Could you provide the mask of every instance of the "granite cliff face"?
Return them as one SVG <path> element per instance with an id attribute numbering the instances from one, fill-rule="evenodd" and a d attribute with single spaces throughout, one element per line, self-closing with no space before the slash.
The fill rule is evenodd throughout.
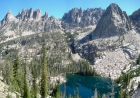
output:
<path id="1" fill-rule="evenodd" d="M 16 19 L 15 15 L 14 17 L 11 11 L 9 10 L 2 21 L 0 23 L 1 25 L 0 26 L 7 24 L 12 21 L 15 21 Z"/>
<path id="2" fill-rule="evenodd" d="M 130 17 L 130 18 L 132 21 L 135 27 L 136 30 L 138 30 L 136 31 L 140 33 L 140 9 L 136 10 L 138 11 L 133 12 L 131 16 Z"/>
<path id="3" fill-rule="evenodd" d="M 126 13 L 127 12 L 122 11 L 118 5 L 113 3 L 108 7 L 107 7 L 106 11 L 105 11 L 100 20 L 96 28 L 92 34 L 92 38 L 94 39 L 95 38 L 104 38 L 114 36 L 120 36 L 126 33 L 130 30 L 132 29 L 131 22 L 129 18 Z"/>
<path id="4" fill-rule="evenodd" d="M 24 10 L 23 8 L 22 12 L 18 12 L 20 13 L 15 17 L 18 19 L 20 20 L 18 21 L 25 21 L 23 22 L 28 21 L 35 19 L 33 20 L 40 20 L 41 18 L 41 10 L 37 9 L 36 11 L 32 11 L 34 10 L 31 8 L 28 10 Z"/>
<path id="5" fill-rule="evenodd" d="M 74 8 L 71 10 L 67 13 L 66 12 L 62 18 L 62 23 L 61 23 L 63 28 L 65 29 L 69 29 L 77 27 L 84 27 L 92 25 L 96 25 L 100 19 L 102 15 L 104 12 L 104 10 L 100 8 L 97 8 L 93 9 L 93 8 L 85 10 L 84 11 L 80 8 L 81 9 L 75 8 Z"/>

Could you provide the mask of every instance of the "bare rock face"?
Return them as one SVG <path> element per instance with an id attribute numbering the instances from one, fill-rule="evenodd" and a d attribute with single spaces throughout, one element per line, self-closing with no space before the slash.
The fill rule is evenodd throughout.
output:
<path id="1" fill-rule="evenodd" d="M 71 10 L 67 13 L 66 12 L 62 18 L 62 27 L 65 29 L 70 28 L 81 27 L 85 27 L 91 25 L 96 25 L 98 22 L 104 11 L 104 10 L 100 8 L 90 9 L 89 9 L 82 11 L 81 7 L 79 10 L 78 8 L 74 8 Z"/>
<path id="2" fill-rule="evenodd" d="M 1 25 L 3 25 L 11 21 L 14 21 L 16 18 L 13 16 L 11 11 L 9 10 L 7 14 L 6 14 L 4 18 L 1 22 Z"/>
<path id="3" fill-rule="evenodd" d="M 25 21 L 34 20 L 32 19 L 36 20 L 40 20 L 41 18 L 41 10 L 37 9 L 36 11 L 32 11 L 34 10 L 31 8 L 28 10 L 24 10 L 23 8 L 22 12 L 17 15 L 16 18 L 20 20 L 20 21 L 24 21 L 25 23 Z"/>
<path id="4" fill-rule="evenodd" d="M 127 12 L 122 11 L 118 5 L 113 3 L 106 9 L 106 10 L 102 16 L 96 28 L 92 34 L 92 37 L 93 39 L 98 38 L 104 38 L 113 36 L 117 36 L 115 35 L 119 36 L 123 34 L 129 32 L 127 31 L 131 30 L 132 26 L 131 28 L 131 22 L 129 18 L 126 13 Z"/>
<path id="5" fill-rule="evenodd" d="M 140 33 L 140 9 L 136 10 L 138 11 L 133 12 L 131 16 L 130 17 L 130 18 L 134 25 L 136 30 Z"/>
<path id="6" fill-rule="evenodd" d="M 30 8 L 28 18 L 32 18 L 33 16 L 33 10 L 34 9 Z"/>
<path id="7" fill-rule="evenodd" d="M 59 19 L 55 19 L 57 18 L 50 16 L 52 17 L 45 18 L 41 18 L 41 16 L 39 15 L 35 17 L 34 18 L 32 21 L 21 22 L 19 25 L 19 29 L 21 32 L 26 31 L 30 31 L 38 33 L 41 32 L 49 32 L 54 30 L 58 30 L 61 29 L 61 21 Z"/>
<path id="8" fill-rule="evenodd" d="M 20 21 L 26 21 L 28 18 L 28 10 L 26 10 L 22 9 L 22 11 L 18 13 L 19 14 L 15 17 Z"/>
<path id="9" fill-rule="evenodd" d="M 21 13 L 19 11 L 19 14 L 15 17 L 18 18 L 19 20 L 23 20 L 27 17 L 26 14 L 26 10 L 23 9 Z"/>
<path id="10" fill-rule="evenodd" d="M 47 19 L 48 17 L 48 13 L 46 11 L 44 16 L 42 16 L 43 19 Z"/>
<path id="11" fill-rule="evenodd" d="M 35 20 L 40 20 L 41 18 L 41 10 L 37 9 L 35 12 L 34 10 L 33 17 Z"/>

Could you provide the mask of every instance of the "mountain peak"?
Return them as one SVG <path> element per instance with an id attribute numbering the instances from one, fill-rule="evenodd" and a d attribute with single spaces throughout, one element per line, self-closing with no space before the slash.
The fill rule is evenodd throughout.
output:
<path id="1" fill-rule="evenodd" d="M 105 12 L 108 13 L 106 12 L 110 12 L 111 15 L 111 13 L 122 14 L 123 14 L 123 12 L 119 6 L 115 3 L 111 3 L 113 4 L 110 4 L 107 8 Z M 113 15 L 114 14 L 112 14 L 112 15 Z"/>
<path id="2" fill-rule="evenodd" d="M 46 13 L 42 16 L 43 19 L 47 19 L 48 17 L 48 12 L 44 12 Z"/>
<path id="3" fill-rule="evenodd" d="M 119 36 L 127 32 L 131 29 L 131 25 L 130 20 L 126 13 L 122 11 L 120 7 L 117 4 L 113 3 L 109 5 L 104 13 L 101 18 L 94 32 L 92 33 L 93 35 L 92 34 L 93 39 L 96 38 L 109 37 L 118 35 Z"/>
<path id="4" fill-rule="evenodd" d="M 37 10 L 33 12 L 33 18 L 36 20 L 40 20 L 41 18 L 41 10 L 39 9 L 35 9 Z"/>
<path id="5" fill-rule="evenodd" d="M 2 21 L 1 25 L 2 23 L 2 25 L 9 22 L 9 21 L 13 21 L 17 18 L 15 18 L 10 10 L 9 9 L 3 20 Z"/>
<path id="6" fill-rule="evenodd" d="M 7 14 L 12 14 L 11 10 L 8 10 Z"/>
<path id="7" fill-rule="evenodd" d="M 118 7 L 119 6 L 115 3 L 112 3 L 108 6 L 114 7 Z"/>

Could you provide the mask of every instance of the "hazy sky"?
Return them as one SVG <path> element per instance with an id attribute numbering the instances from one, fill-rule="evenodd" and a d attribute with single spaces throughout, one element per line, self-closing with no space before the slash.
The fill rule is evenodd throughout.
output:
<path id="1" fill-rule="evenodd" d="M 127 12 L 128 15 L 130 15 L 136 10 L 140 8 L 140 0 L 0 0 L 0 21 L 2 20 L 5 15 L 10 9 L 14 16 L 15 15 L 19 14 L 17 13 L 23 10 L 21 9 L 26 9 L 33 8 L 33 10 L 40 9 L 42 13 L 43 16 L 46 10 L 46 13 L 47 11 L 50 17 L 52 15 L 57 18 L 61 18 L 65 12 L 67 12 L 71 9 L 75 7 L 84 9 L 91 8 L 96 8 L 101 7 L 102 9 L 106 9 L 111 3 L 115 3 L 119 5 L 122 10 Z"/>

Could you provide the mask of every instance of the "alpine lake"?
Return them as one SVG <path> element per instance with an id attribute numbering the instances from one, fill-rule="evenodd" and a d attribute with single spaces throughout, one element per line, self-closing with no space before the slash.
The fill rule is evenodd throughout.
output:
<path id="1" fill-rule="evenodd" d="M 114 92 L 114 96 L 116 96 L 113 98 L 118 98 L 119 87 L 118 86 L 115 82 L 112 82 L 112 80 L 107 78 L 105 78 L 98 76 L 82 76 L 78 74 L 68 74 L 66 75 L 67 81 L 67 82 L 63 84 L 60 85 L 60 92 L 66 95 L 67 97 L 69 94 L 74 95 L 74 93 L 77 89 L 81 98 L 92 98 L 94 95 L 95 88 L 99 94 L 100 92 L 101 97 L 104 94 L 108 95 L 106 96 L 111 96 L 112 92 L 111 94 L 112 90 Z"/>

